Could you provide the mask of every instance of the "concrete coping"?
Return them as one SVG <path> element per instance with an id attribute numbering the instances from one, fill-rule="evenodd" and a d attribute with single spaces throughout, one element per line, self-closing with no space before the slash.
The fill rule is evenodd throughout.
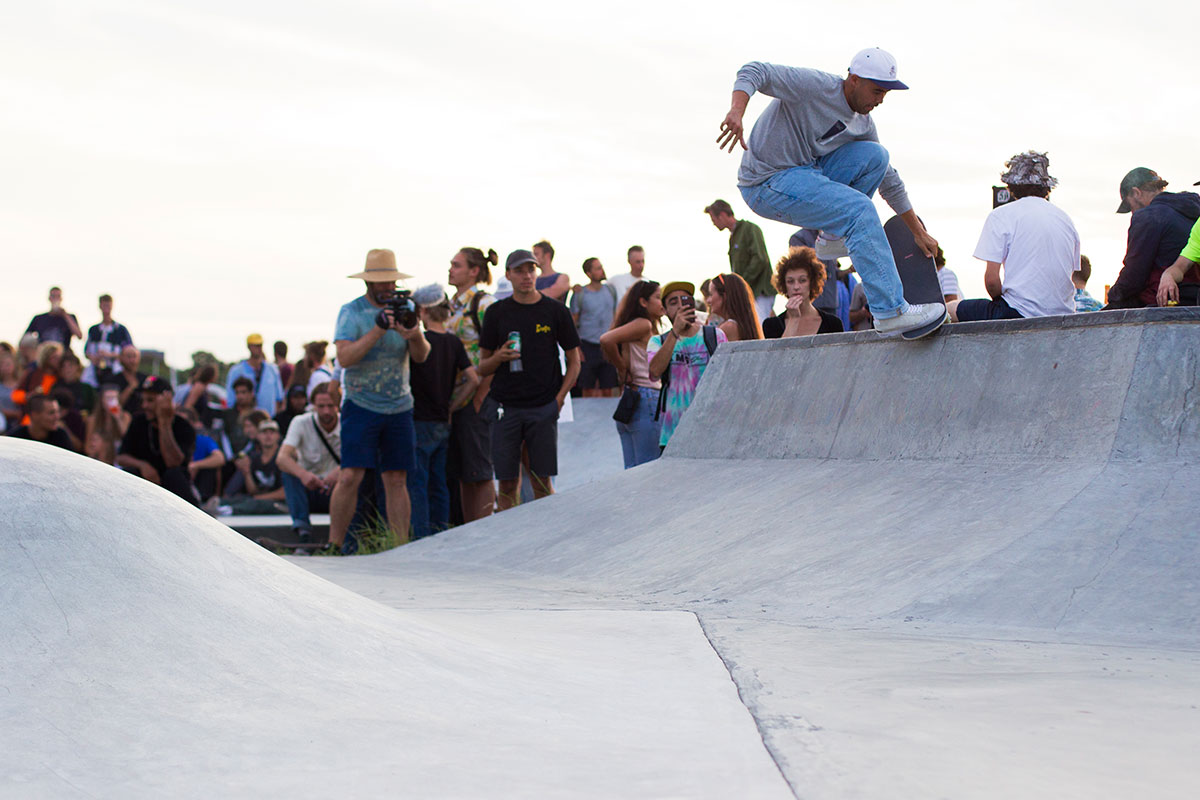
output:
<path id="1" fill-rule="evenodd" d="M 1080 313 L 1068 315 L 946 324 L 937 333 L 916 342 L 903 342 L 907 346 L 919 347 L 948 336 L 969 336 L 978 334 L 1017 333 L 1029 331 L 1063 330 L 1120 325 L 1139 325 L 1149 323 L 1200 323 L 1200 306 L 1160 308 L 1155 307 Z M 798 348 L 866 343 L 885 343 L 901 341 L 898 337 L 881 337 L 873 331 L 854 331 L 842 333 L 814 335 L 781 339 L 747 340 L 729 343 L 725 346 L 748 351 Z"/>

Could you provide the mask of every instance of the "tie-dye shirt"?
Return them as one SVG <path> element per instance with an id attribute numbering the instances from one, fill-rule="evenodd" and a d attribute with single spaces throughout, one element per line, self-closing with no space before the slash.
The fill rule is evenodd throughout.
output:
<path id="1" fill-rule="evenodd" d="M 344 368 L 342 382 L 345 398 L 361 408 L 380 414 L 402 413 L 413 408 L 413 400 L 410 388 L 408 346 L 406 341 L 396 330 L 388 330 L 358 363 Z M 339 313 L 334 336 L 335 341 L 356 341 L 376 326 L 376 317 L 380 309 L 372 304 L 364 295 L 344 305 Z"/>
<path id="2" fill-rule="evenodd" d="M 693 398 L 701 378 L 709 362 L 709 355 L 702 329 L 692 336 L 676 342 L 670 368 L 670 376 L 666 399 L 666 406 L 661 422 L 660 446 L 666 446 L 670 438 Z M 647 346 L 647 356 L 651 361 L 662 346 L 664 334 L 651 337 Z M 718 344 L 728 341 L 724 332 L 716 327 L 716 336 Z"/>
<path id="3" fill-rule="evenodd" d="M 1097 311 L 1103 309 L 1103 304 L 1090 295 L 1085 289 L 1077 288 L 1074 295 L 1075 311 L 1078 313 Z"/>

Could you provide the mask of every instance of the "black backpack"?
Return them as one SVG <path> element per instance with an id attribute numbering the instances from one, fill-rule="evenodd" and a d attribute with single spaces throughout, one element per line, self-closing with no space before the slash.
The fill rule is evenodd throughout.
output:
<path id="1" fill-rule="evenodd" d="M 655 421 L 659 420 L 662 414 L 666 410 L 667 392 L 670 382 L 670 364 L 663 373 L 660 379 L 661 383 L 661 388 L 655 415 Z M 716 325 L 704 325 L 702 329 L 703 338 L 710 360 L 718 346 Z"/>

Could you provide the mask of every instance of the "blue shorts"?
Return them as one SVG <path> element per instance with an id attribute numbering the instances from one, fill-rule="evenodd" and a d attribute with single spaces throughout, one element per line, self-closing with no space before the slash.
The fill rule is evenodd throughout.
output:
<path id="1" fill-rule="evenodd" d="M 415 447 L 415 433 L 412 410 L 394 414 L 382 414 L 364 409 L 345 399 L 341 411 L 341 466 L 345 468 L 378 469 L 382 471 L 411 471 L 416 466 Z"/>
<path id="2" fill-rule="evenodd" d="M 961 300 L 956 309 L 956 316 L 960 322 L 979 321 L 1022 318 L 1021 314 L 1015 310 L 1001 297 L 993 300 L 977 299 Z"/>

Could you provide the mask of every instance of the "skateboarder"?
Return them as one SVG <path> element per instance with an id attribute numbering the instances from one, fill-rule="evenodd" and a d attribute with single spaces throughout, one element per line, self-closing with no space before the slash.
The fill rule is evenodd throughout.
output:
<path id="1" fill-rule="evenodd" d="M 918 218 L 885 149 L 879 143 L 874 123 L 869 115 L 890 90 L 909 88 L 896 78 L 896 60 L 878 47 L 857 53 L 845 78 L 815 70 L 752 62 L 739 69 L 732 95 L 731 107 L 722 124 L 718 145 L 732 152 L 738 143 L 744 150 L 738 181 L 744 200 L 760 216 L 798 226 L 820 229 L 825 240 L 843 238 L 863 283 L 878 333 L 891 336 L 932 324 L 946 316 L 944 303 L 908 304 L 887 239 L 871 198 L 876 190 L 909 227 L 922 251 L 931 258 L 939 246 Z M 742 119 L 751 95 L 757 91 L 775 98 L 757 121 L 746 145 Z"/>

